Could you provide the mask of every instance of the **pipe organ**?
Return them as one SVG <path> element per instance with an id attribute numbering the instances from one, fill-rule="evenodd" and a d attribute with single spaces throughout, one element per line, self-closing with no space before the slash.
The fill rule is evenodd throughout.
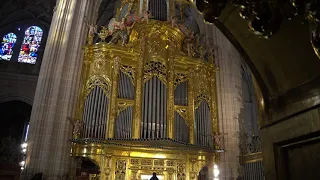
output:
<path id="1" fill-rule="evenodd" d="M 92 44 L 93 35 L 89 33 L 88 42 L 84 49 L 84 63 L 82 73 L 83 82 L 76 113 L 76 124 L 81 124 L 81 131 L 74 131 L 71 155 L 91 158 L 95 163 L 99 165 L 102 179 L 140 179 L 143 174 L 149 175 L 154 172 L 168 179 L 195 179 L 203 166 L 209 163 L 218 163 L 219 152 L 223 152 L 214 141 L 213 134 L 219 132 L 218 125 L 216 101 L 216 84 L 215 79 L 216 67 L 196 52 L 191 57 L 184 51 L 186 47 L 185 40 L 188 36 L 180 29 L 167 22 L 152 20 L 148 22 L 142 20 L 134 22 L 128 35 L 129 39 L 125 44 L 111 42 L 104 42 L 103 31 L 99 32 L 102 42 Z M 149 8 L 157 8 L 157 4 L 161 4 L 163 0 L 149 0 Z M 128 7 L 136 7 L 131 4 L 136 1 L 129 1 L 122 4 Z M 116 36 L 121 29 L 114 32 L 111 36 Z M 122 32 L 119 37 L 123 37 L 127 30 Z M 160 13 L 158 17 L 163 17 L 167 14 Z"/>

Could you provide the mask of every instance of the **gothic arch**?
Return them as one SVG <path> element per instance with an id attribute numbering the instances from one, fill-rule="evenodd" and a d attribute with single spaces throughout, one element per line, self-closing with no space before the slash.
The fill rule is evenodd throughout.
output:
<path id="1" fill-rule="evenodd" d="M 10 94 L 6 94 L 0 95 L 0 103 L 9 102 L 7 101 L 12 101 L 16 100 L 21 101 L 32 106 L 33 104 L 33 99 L 30 98 L 22 94 L 14 93 Z"/>

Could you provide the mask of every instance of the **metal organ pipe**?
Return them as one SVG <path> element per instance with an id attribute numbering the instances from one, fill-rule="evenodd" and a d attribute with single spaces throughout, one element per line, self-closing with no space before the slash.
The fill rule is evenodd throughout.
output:
<path id="1" fill-rule="evenodd" d="M 120 113 L 116 120 L 115 127 L 116 131 L 115 132 L 115 138 L 128 139 L 130 139 L 132 136 L 132 128 L 131 130 L 132 124 L 132 115 L 133 109 L 132 107 L 128 107 L 127 109 L 121 112 Z"/>
<path id="2" fill-rule="evenodd" d="M 133 114 L 132 116 L 133 111 L 132 107 L 129 107 L 123 111 L 119 113 L 118 117 L 116 118 L 115 127 L 114 137 L 117 138 L 128 139 L 132 137 L 132 126 Z M 134 98 L 134 87 L 130 78 L 130 77 L 121 71 L 120 71 L 119 75 L 118 88 L 118 97 L 124 99 L 128 99 L 133 100 Z"/>
<path id="3" fill-rule="evenodd" d="M 187 106 L 188 101 L 187 92 L 188 87 L 187 85 L 187 81 L 183 82 L 176 87 L 174 94 L 175 105 L 180 105 Z"/>
<path id="4" fill-rule="evenodd" d="M 106 128 L 107 115 L 109 100 L 107 96 L 106 96 L 101 88 L 97 86 L 92 90 L 86 98 L 85 103 L 85 105 L 83 113 L 83 130 L 81 134 L 82 139 L 83 138 L 105 138 Z"/>
<path id="5" fill-rule="evenodd" d="M 130 78 L 126 74 L 121 71 L 120 71 L 119 75 L 118 92 L 118 97 L 121 98 L 125 99 L 129 99 L 133 100 L 134 98 L 134 90 L 135 90 Z"/>
<path id="6" fill-rule="evenodd" d="M 148 3 L 148 8 L 151 13 L 151 14 L 153 18 L 154 19 L 162 21 L 166 21 L 167 19 L 167 3 L 169 3 L 165 0 L 149 0 Z"/>
<path id="7" fill-rule="evenodd" d="M 198 145 L 207 146 L 212 146 L 213 142 L 212 141 L 212 126 L 210 110 L 207 102 L 203 101 L 199 104 L 201 105 L 195 110 L 195 126 L 196 142 Z"/>
<path id="8" fill-rule="evenodd" d="M 175 112 L 174 117 L 175 136 L 174 140 L 181 141 L 187 143 L 189 142 L 189 128 L 185 122 L 185 119 L 177 112 Z"/>
<path id="9" fill-rule="evenodd" d="M 166 137 L 166 88 L 164 84 L 156 77 L 153 77 L 145 83 L 143 91 L 143 103 L 142 105 L 143 113 L 141 129 L 141 138 L 148 139 L 162 138 Z"/>

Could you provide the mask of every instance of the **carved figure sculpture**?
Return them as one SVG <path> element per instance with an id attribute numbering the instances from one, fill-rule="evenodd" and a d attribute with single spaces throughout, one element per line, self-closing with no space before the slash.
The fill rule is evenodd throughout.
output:
<path id="1" fill-rule="evenodd" d="M 73 126 L 73 135 L 77 135 L 75 136 L 79 135 L 82 129 L 83 122 L 80 120 L 73 119 L 71 118 L 67 118 L 71 123 Z"/>
<path id="2" fill-rule="evenodd" d="M 221 138 L 223 138 L 223 136 L 227 133 L 221 134 L 220 134 L 216 132 L 213 134 L 213 138 L 217 148 L 221 148 Z"/>
<path id="3" fill-rule="evenodd" d="M 85 21 L 86 26 L 89 28 L 88 37 L 88 44 L 92 44 L 93 42 L 93 38 L 94 36 L 97 32 L 97 25 L 93 24 L 95 23 L 90 23 L 85 17 L 84 23 Z"/>
<path id="4" fill-rule="evenodd" d="M 176 16 L 172 16 L 171 19 L 171 23 L 172 27 L 177 28 L 178 28 L 177 20 Z"/>
<path id="5" fill-rule="evenodd" d="M 150 17 L 151 19 L 151 12 L 146 10 L 144 10 L 143 15 L 142 22 L 146 21 L 148 25 L 149 21 Z"/>
<path id="6" fill-rule="evenodd" d="M 73 134 L 75 135 L 80 134 L 82 127 L 82 121 L 78 120 L 75 120 L 74 123 Z"/>
<path id="7" fill-rule="evenodd" d="M 127 44 L 129 37 L 130 31 L 133 27 L 135 23 L 132 24 L 132 26 L 127 26 L 126 23 L 126 18 L 122 18 L 121 22 L 117 22 L 114 18 L 109 22 L 109 31 L 111 28 L 112 38 L 109 43 L 110 44 L 118 43 L 116 42 L 120 39 L 122 39 L 122 46 L 125 46 Z"/>
<path id="8" fill-rule="evenodd" d="M 188 35 L 185 39 L 184 42 L 187 46 L 187 50 L 188 56 L 192 57 L 194 53 L 194 44 L 196 40 L 194 34 L 193 30 L 192 32 L 191 30 Z"/>

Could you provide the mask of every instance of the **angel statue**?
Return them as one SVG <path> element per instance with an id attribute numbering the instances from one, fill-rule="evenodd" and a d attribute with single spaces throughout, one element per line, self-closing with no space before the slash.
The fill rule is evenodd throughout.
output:
<path id="1" fill-rule="evenodd" d="M 149 21 L 150 17 L 151 19 L 151 12 L 146 10 L 144 10 L 143 13 L 142 22 L 146 21 L 148 25 Z"/>
<path id="2" fill-rule="evenodd" d="M 88 38 L 88 44 L 92 44 L 93 42 L 93 38 L 94 36 L 97 32 L 97 25 L 93 23 L 90 23 L 85 17 L 84 23 L 85 21 L 86 26 L 89 27 Z"/>
<path id="3" fill-rule="evenodd" d="M 109 23 L 108 28 L 109 30 L 112 34 L 112 38 L 109 43 L 109 44 L 113 44 L 117 42 L 120 39 L 122 39 L 122 46 L 125 46 L 127 43 L 129 39 L 130 30 L 132 29 L 135 23 L 135 22 L 130 26 L 129 27 L 126 23 L 126 18 L 122 18 L 121 21 L 122 22 L 117 22 L 113 17 Z"/>
<path id="4" fill-rule="evenodd" d="M 224 138 L 222 137 L 228 133 L 225 133 L 223 134 L 216 132 L 213 133 L 213 138 L 216 146 L 217 148 L 221 148 L 221 138 Z"/>
<path id="5" fill-rule="evenodd" d="M 81 120 L 73 119 L 68 117 L 69 122 L 70 121 L 73 126 L 73 134 L 74 136 L 78 136 L 80 133 L 82 129 L 83 122 Z"/>
<path id="6" fill-rule="evenodd" d="M 180 28 L 178 26 L 177 17 L 176 16 L 172 16 L 171 19 L 171 26 L 175 28 Z"/>
<path id="7" fill-rule="evenodd" d="M 194 32 L 192 31 L 190 31 L 186 37 L 184 41 L 184 42 L 187 46 L 187 50 L 188 56 L 192 57 L 194 53 L 194 44 L 196 39 L 195 38 Z"/>

